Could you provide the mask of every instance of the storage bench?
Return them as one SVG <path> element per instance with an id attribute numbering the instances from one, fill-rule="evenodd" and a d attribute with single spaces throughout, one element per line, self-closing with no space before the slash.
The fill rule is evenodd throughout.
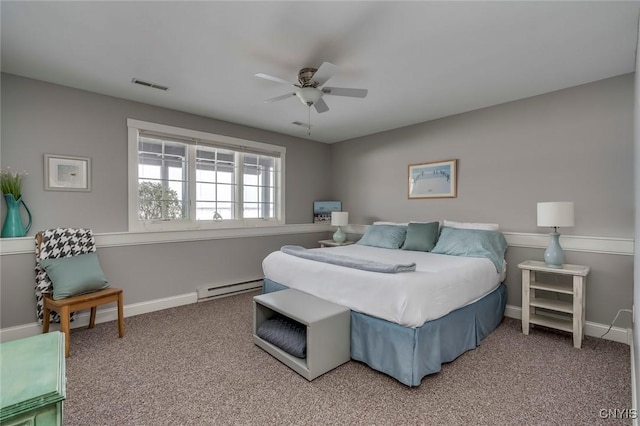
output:
<path id="1" fill-rule="evenodd" d="M 350 360 L 350 310 L 345 307 L 294 289 L 289 289 L 255 296 L 253 300 L 254 309 L 253 332 L 253 337 L 255 344 L 310 381 Z M 257 331 L 263 323 L 276 315 L 284 316 L 306 326 L 306 358 L 298 358 L 286 352 L 277 346 L 262 339 L 258 335 Z"/>

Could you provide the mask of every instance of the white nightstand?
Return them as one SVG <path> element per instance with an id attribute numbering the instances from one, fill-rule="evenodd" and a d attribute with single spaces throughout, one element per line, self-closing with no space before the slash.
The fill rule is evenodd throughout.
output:
<path id="1" fill-rule="evenodd" d="M 585 288 L 586 278 L 590 270 L 588 266 L 564 264 L 562 268 L 551 268 L 546 266 L 544 262 L 530 260 L 517 265 L 522 271 L 522 330 L 525 335 L 529 335 L 529 324 L 536 324 L 573 333 L 574 347 L 580 348 L 584 334 L 585 312 Z M 573 277 L 572 283 L 547 283 L 536 281 L 536 272 L 542 272 L 550 274 L 569 275 Z M 536 297 L 536 290 L 542 290 L 556 293 L 573 295 L 573 302 Z M 549 310 L 571 314 L 571 319 L 564 320 L 536 314 L 536 308 L 543 308 Z"/>
<path id="2" fill-rule="evenodd" d="M 345 246 L 350 245 L 356 243 L 353 241 L 345 241 L 341 243 L 336 242 L 332 240 L 321 240 L 317 242 L 319 243 L 321 248 L 330 247 L 334 247 Z"/>

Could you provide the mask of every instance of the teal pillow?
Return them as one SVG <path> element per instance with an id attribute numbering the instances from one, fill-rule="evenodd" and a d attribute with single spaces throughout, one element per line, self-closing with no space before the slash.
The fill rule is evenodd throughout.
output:
<path id="1" fill-rule="evenodd" d="M 507 246 L 506 240 L 501 232 L 488 230 L 463 229 L 443 227 L 436 245 L 432 251 L 434 253 L 470 257 L 482 257 L 487 258 L 492 261 L 496 268 L 497 272 L 504 272 L 503 260 Z"/>
<path id="2" fill-rule="evenodd" d="M 399 249 L 405 241 L 407 227 L 403 226 L 389 225 L 370 225 L 361 239 L 356 244 L 376 247 L 394 249 Z"/>
<path id="3" fill-rule="evenodd" d="M 49 277 L 53 285 L 53 299 L 58 300 L 72 296 L 95 291 L 109 287 L 108 282 L 100 266 L 96 252 L 86 254 L 63 258 L 41 260 L 39 264 L 45 271 Z"/>
<path id="4" fill-rule="evenodd" d="M 438 236 L 439 222 L 431 222 L 429 223 L 409 223 L 407 229 L 405 242 L 401 249 L 405 250 L 420 251 L 429 252 L 435 247 Z"/>

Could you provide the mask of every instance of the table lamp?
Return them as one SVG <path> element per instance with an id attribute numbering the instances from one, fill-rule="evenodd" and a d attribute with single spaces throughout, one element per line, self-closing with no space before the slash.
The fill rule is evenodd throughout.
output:
<path id="1" fill-rule="evenodd" d="M 541 202 L 537 204 L 537 227 L 553 227 L 554 231 L 550 234 L 550 240 L 549 245 L 545 251 L 544 256 L 546 266 L 552 268 L 562 268 L 564 261 L 564 254 L 559 242 L 560 235 L 557 231 L 558 227 L 569 226 L 574 226 L 574 202 Z"/>
<path id="2" fill-rule="evenodd" d="M 346 239 L 346 235 L 340 227 L 348 225 L 348 212 L 335 212 L 335 211 L 331 213 L 331 226 L 337 226 L 338 228 L 333 235 L 333 240 L 337 243 L 343 243 Z"/>

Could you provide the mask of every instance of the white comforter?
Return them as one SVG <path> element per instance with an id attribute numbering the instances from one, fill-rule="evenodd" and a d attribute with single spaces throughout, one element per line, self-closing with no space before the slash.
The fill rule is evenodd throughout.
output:
<path id="1" fill-rule="evenodd" d="M 263 260 L 263 270 L 266 278 L 287 286 L 348 307 L 353 310 L 409 327 L 417 327 L 477 300 L 494 290 L 504 278 L 489 259 L 452 256 L 413 251 L 385 249 L 359 245 L 317 249 L 328 250 L 332 253 L 387 263 L 416 263 L 416 272 L 390 274 L 364 271 L 300 258 L 277 251 L 270 254 Z"/>

